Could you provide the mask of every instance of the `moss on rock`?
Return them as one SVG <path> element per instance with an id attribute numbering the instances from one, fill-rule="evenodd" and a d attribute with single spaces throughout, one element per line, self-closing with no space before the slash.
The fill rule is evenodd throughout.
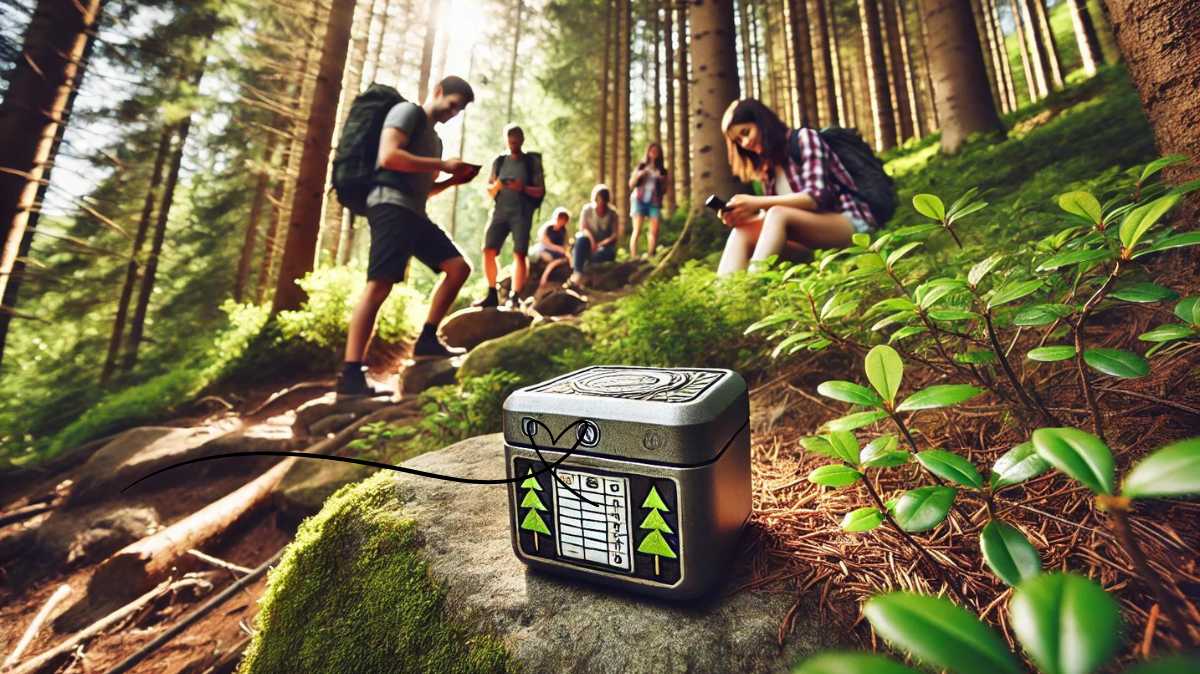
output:
<path id="1" fill-rule="evenodd" d="M 411 521 L 401 516 L 392 476 L 384 471 L 365 481 L 344 487 L 332 496 L 318 514 L 303 523 L 280 563 L 271 573 L 257 621 L 257 632 L 239 669 L 240 674 L 351 672 L 508 672 L 518 668 L 499 640 L 451 620 L 444 610 L 445 590 L 431 579 Z"/>
<path id="2" fill-rule="evenodd" d="M 570 349 L 583 345 L 586 341 L 584 334 L 576 325 L 565 322 L 553 322 L 518 331 L 500 338 L 484 342 L 470 352 L 459 370 L 459 380 L 464 381 L 468 377 L 480 376 L 496 370 L 503 370 L 517 374 L 521 385 L 528 385 L 562 374 L 562 363 L 556 363 L 554 357 Z"/>

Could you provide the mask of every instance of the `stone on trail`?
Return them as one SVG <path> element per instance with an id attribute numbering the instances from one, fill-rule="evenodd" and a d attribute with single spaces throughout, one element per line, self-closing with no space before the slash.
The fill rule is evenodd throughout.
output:
<path id="1" fill-rule="evenodd" d="M 547 293 L 537 300 L 533 307 L 535 311 L 544 316 L 561 316 L 578 314 L 587 308 L 588 300 L 577 293 L 568 289 L 558 289 Z"/>
<path id="2" fill-rule="evenodd" d="M 649 261 L 642 259 L 632 259 L 619 262 L 614 262 L 590 264 L 584 270 L 582 284 L 589 289 L 603 291 L 614 291 L 640 281 L 653 270 L 653 266 Z"/>
<path id="3" fill-rule="evenodd" d="M 459 370 L 459 379 L 486 374 L 495 370 L 504 370 L 518 375 L 523 383 L 533 383 L 562 374 L 561 367 L 554 362 L 553 357 L 571 347 L 582 346 L 585 342 L 584 333 L 577 327 L 567 322 L 555 322 L 538 325 L 483 344 L 468 353 Z"/>
<path id="4" fill-rule="evenodd" d="M 0 562 L 5 568 L 7 582 L 16 587 L 79 565 L 101 560 L 125 546 L 151 534 L 160 527 L 157 511 L 149 507 L 131 507 L 116 499 L 108 502 L 71 509 L 54 510 L 38 526 L 27 527 L 0 541 Z"/>
<path id="5" fill-rule="evenodd" d="M 401 397 L 413 396 L 431 387 L 455 384 L 455 375 L 462 358 L 438 358 L 418 361 L 410 360 L 404 361 L 404 366 L 400 374 L 399 391 Z"/>
<path id="6" fill-rule="evenodd" d="M 353 651 L 357 672 L 386 672 L 397 661 L 434 665 L 428 661 L 445 649 L 461 671 L 592 672 L 746 672 L 786 672 L 802 657 L 837 644 L 838 635 L 819 619 L 813 602 L 803 602 L 780 646 L 780 626 L 796 599 L 792 592 L 730 591 L 746 580 L 735 575 L 705 598 L 685 604 L 655 600 L 529 570 L 514 556 L 511 540 L 506 485 L 470 485 L 399 474 L 379 475 L 330 500 L 273 573 L 253 644 L 241 671 L 249 674 L 274 671 L 297 652 L 310 654 L 306 666 L 322 672 Z M 466 478 L 492 479 L 505 477 L 501 433 L 473 438 L 405 462 L 407 467 Z M 396 638 L 414 630 L 423 630 L 419 638 Z"/>
<path id="7" fill-rule="evenodd" d="M 352 414 L 356 420 L 395 403 L 387 397 L 355 398 L 338 401 L 334 392 L 330 392 L 322 396 L 306 402 L 296 410 L 293 429 L 296 436 L 321 435 L 314 427 L 321 420 L 339 415 Z"/>
<path id="8" fill-rule="evenodd" d="M 533 320 L 532 316 L 524 312 L 502 308 L 484 308 L 472 307 L 455 312 L 445 319 L 439 330 L 445 342 L 451 346 L 472 349 L 483 342 L 503 336 L 529 326 Z"/>
<path id="9" fill-rule="evenodd" d="M 93 454 L 73 475 L 75 483 L 65 503 L 71 507 L 116 495 L 123 486 L 158 468 L 197 455 L 196 450 L 221 433 L 215 429 L 206 427 L 196 428 L 140 427 L 122 433 Z"/>
<path id="10" fill-rule="evenodd" d="M 294 521 L 298 521 L 319 511 L 326 499 L 344 485 L 363 480 L 378 469 L 350 463 L 324 460 L 304 460 L 298 462 L 289 470 L 273 494 L 273 501 L 282 514 Z"/>

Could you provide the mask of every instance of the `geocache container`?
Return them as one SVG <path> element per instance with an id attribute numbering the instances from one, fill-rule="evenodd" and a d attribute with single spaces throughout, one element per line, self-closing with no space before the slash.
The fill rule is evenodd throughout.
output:
<path id="1" fill-rule="evenodd" d="M 517 390 L 505 400 L 503 424 L 508 477 L 516 478 L 508 487 L 513 550 L 522 561 L 535 568 L 666 598 L 686 598 L 702 594 L 723 576 L 751 510 L 748 392 L 741 376 L 730 370 L 595 366 Z"/>

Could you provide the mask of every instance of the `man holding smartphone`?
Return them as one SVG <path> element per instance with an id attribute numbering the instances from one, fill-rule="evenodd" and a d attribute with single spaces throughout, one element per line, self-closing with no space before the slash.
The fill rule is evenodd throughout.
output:
<path id="1" fill-rule="evenodd" d="M 527 255 L 534 211 L 545 193 L 540 154 L 523 152 L 524 132 L 519 126 L 510 124 L 504 131 L 509 152 L 498 156 L 494 162 L 488 183 L 490 196 L 494 199 L 492 217 L 485 234 L 483 253 L 484 270 L 487 282 L 487 295 L 474 305 L 486 308 L 499 306 L 499 299 L 496 284 L 498 271 L 496 259 L 506 238 L 511 234 L 513 249 L 512 293 L 514 299 L 525 283 L 528 271 Z"/>
<path id="2" fill-rule="evenodd" d="M 343 370 L 337 381 L 338 398 L 384 395 L 367 384 L 363 370 L 363 357 L 379 310 L 395 283 L 403 281 L 410 258 L 415 257 L 442 277 L 434 291 L 425 324 L 413 348 L 413 359 L 444 358 L 464 352 L 447 346 L 437 337 L 437 328 L 472 270 L 446 231 L 429 219 L 426 213 L 427 198 L 455 185 L 470 182 L 481 168 L 457 158 L 442 160 L 443 144 L 434 127 L 449 121 L 475 99 L 472 88 L 464 79 L 450 75 L 441 81 L 422 105 L 407 101 L 395 105 L 387 114 L 380 137 L 376 185 L 367 196 L 367 216 L 371 237 L 366 287 L 353 312 L 349 326 Z M 438 173 L 450 173 L 449 178 L 436 182 Z"/>

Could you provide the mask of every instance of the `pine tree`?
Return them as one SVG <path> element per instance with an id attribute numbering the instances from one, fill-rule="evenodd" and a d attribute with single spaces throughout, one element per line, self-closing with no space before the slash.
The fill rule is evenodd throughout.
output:
<path id="1" fill-rule="evenodd" d="M 652 486 L 641 507 L 651 509 L 639 526 L 640 529 L 649 530 L 648 534 L 644 537 L 638 547 L 638 552 L 654 556 L 655 575 L 661 575 L 660 558 L 676 559 L 677 555 L 663 536 L 664 532 L 668 534 L 674 533 L 662 516 L 660 512 L 671 512 L 659 495 L 656 488 Z"/>
<path id="2" fill-rule="evenodd" d="M 542 488 L 530 468 L 527 473 L 527 478 L 521 483 L 520 488 L 527 490 L 519 507 L 529 509 L 520 526 L 521 529 L 533 532 L 534 547 L 536 552 L 539 548 L 539 541 L 538 534 L 551 535 L 550 531 L 542 519 L 538 511 L 547 511 L 537 494 Z"/>

